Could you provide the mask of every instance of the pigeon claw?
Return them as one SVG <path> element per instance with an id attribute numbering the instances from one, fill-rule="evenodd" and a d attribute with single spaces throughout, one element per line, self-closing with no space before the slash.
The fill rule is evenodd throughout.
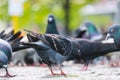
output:
<path id="1" fill-rule="evenodd" d="M 13 75 L 7 74 L 3 76 L 0 76 L 1 77 L 5 77 L 10 78 L 11 77 L 15 77 L 17 75 Z"/>

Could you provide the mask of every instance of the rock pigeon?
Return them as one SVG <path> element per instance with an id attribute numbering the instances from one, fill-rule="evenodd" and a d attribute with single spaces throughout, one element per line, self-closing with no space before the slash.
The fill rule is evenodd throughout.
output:
<path id="1" fill-rule="evenodd" d="M 7 69 L 7 65 L 11 58 L 12 54 L 12 49 L 11 45 L 7 42 L 1 39 L 0 40 L 0 68 L 4 68 L 6 70 L 6 74 L 5 77 L 11 77 L 13 76 L 9 74 Z"/>
<path id="2" fill-rule="evenodd" d="M 34 36 L 33 39 L 34 37 L 39 39 L 40 40 L 45 44 L 48 45 L 54 50 L 64 56 L 68 56 L 66 60 L 73 60 L 79 58 L 77 59 L 82 59 L 85 63 L 84 68 L 83 66 L 83 70 L 87 70 L 88 65 L 91 59 L 92 61 L 93 59 L 106 54 L 110 52 L 119 51 L 120 49 L 118 49 L 115 43 L 110 43 L 107 41 L 93 41 L 85 39 L 74 38 L 66 37 L 61 35 L 53 34 L 38 34 L 30 31 L 26 31 L 29 32 L 29 35 Z"/>
<path id="3" fill-rule="evenodd" d="M 48 65 L 48 66 L 50 70 L 52 75 L 56 75 L 53 71 L 52 69 L 53 65 L 57 65 L 59 68 L 61 72 L 61 75 L 67 76 L 66 75 L 62 70 L 61 67 L 61 63 L 66 60 L 66 57 L 62 55 L 54 50 L 49 46 L 40 41 L 38 42 L 34 42 L 22 43 L 22 45 L 28 46 L 34 48 L 37 52 L 39 56 L 41 59 L 41 61 Z"/>
<path id="4" fill-rule="evenodd" d="M 93 40 L 100 40 L 102 37 L 101 33 L 99 32 L 97 27 L 92 23 L 90 22 L 86 22 L 85 25 L 87 29 L 89 36 L 90 39 Z"/>
<path id="5" fill-rule="evenodd" d="M 88 39 L 95 41 L 97 40 L 101 40 L 103 36 L 102 35 L 98 29 L 93 23 L 89 22 L 86 22 L 80 26 L 80 30 L 86 30 L 85 34 L 82 36 L 83 38 Z"/>
<path id="6" fill-rule="evenodd" d="M 1 34 L 0 37 L 1 38 L 0 41 L 0 68 L 4 68 L 6 70 L 6 74 L 5 77 L 13 77 L 16 75 L 10 75 L 7 69 L 7 66 L 10 61 L 12 56 L 12 52 L 15 51 L 16 51 L 16 47 L 20 44 L 19 41 L 20 41 L 22 37 L 18 37 L 21 35 L 21 32 L 16 32 L 18 33 L 13 34 L 14 31 L 13 30 L 8 33 L 6 34 L 5 35 L 4 31 L 0 33 Z"/>
<path id="7" fill-rule="evenodd" d="M 58 30 L 57 29 L 55 19 L 53 15 L 51 13 L 48 17 L 48 19 L 47 28 L 45 33 L 54 34 L 59 34 Z"/>
<path id="8" fill-rule="evenodd" d="M 109 28 L 107 32 L 107 36 L 106 39 L 113 39 L 114 41 L 114 42 L 119 49 L 120 47 L 120 25 L 119 24 L 115 24 L 110 27 Z M 110 55 L 109 59 L 112 61 L 110 61 L 110 65 L 113 67 L 115 66 L 119 66 L 120 62 L 119 63 L 120 57 L 119 51 L 118 53 L 114 53 L 114 56 L 112 52 L 111 56 L 112 54 L 112 58 Z M 115 56 L 115 60 L 114 58 Z M 116 59 L 117 59 L 117 60 L 116 61 Z"/>

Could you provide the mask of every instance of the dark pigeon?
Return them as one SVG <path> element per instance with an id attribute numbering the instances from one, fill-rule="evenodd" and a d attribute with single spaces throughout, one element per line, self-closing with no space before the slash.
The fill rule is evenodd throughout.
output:
<path id="1" fill-rule="evenodd" d="M 120 49 L 118 49 L 115 43 L 110 43 L 103 41 L 93 41 L 85 39 L 68 38 L 67 38 L 61 35 L 51 34 L 39 34 L 29 31 L 28 30 L 29 34 L 29 35 L 34 36 L 34 37 L 39 39 L 40 40 L 44 43 L 50 46 L 52 49 L 61 54 L 64 56 L 68 56 L 66 60 L 71 60 L 75 59 L 79 58 L 77 59 L 82 59 L 85 63 L 85 67 L 84 65 L 83 70 L 87 70 L 88 65 L 91 60 L 93 60 L 93 59 L 106 54 L 110 52 L 119 51 Z"/>
<path id="2" fill-rule="evenodd" d="M 45 33 L 54 34 L 59 34 L 59 32 L 58 32 L 55 20 L 54 16 L 51 14 L 48 16 L 48 19 L 47 28 Z"/>
<path id="3" fill-rule="evenodd" d="M 56 75 L 55 74 L 52 69 L 53 64 L 54 65 L 57 65 L 59 68 L 61 72 L 61 76 L 62 75 L 66 76 L 64 72 L 62 71 L 61 67 L 61 63 L 66 60 L 66 57 L 62 55 L 54 50 L 49 46 L 40 41 L 38 42 L 34 42 L 22 43 L 23 45 L 34 48 L 37 52 L 39 56 L 41 59 L 41 61 L 48 65 L 48 66 L 50 70 L 52 75 Z"/>
<path id="4" fill-rule="evenodd" d="M 50 14 L 48 17 L 47 26 L 45 34 L 59 34 L 58 30 L 57 29 L 56 22 L 54 16 L 55 15 Z M 28 39 L 30 42 L 34 42 L 39 40 L 40 39 L 33 37 L 35 36 L 29 36 L 31 35 L 27 34 Z M 25 31 L 29 31 L 27 30 L 25 29 Z"/>

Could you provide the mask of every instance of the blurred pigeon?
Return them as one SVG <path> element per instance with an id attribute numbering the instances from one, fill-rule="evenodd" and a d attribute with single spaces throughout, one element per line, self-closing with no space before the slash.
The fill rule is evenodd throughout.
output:
<path id="1" fill-rule="evenodd" d="M 48 17 L 48 19 L 47 28 L 45 33 L 54 34 L 59 34 L 58 30 L 57 29 L 55 19 L 53 15 L 51 13 Z"/>
<path id="2" fill-rule="evenodd" d="M 79 28 L 75 30 L 73 34 L 73 37 L 76 38 L 83 38 L 81 37 L 85 34 L 86 30 L 82 30 Z"/>
<path id="3" fill-rule="evenodd" d="M 98 29 L 93 23 L 89 22 L 86 22 L 79 28 L 82 29 L 86 30 L 86 32 L 83 36 L 83 38 L 86 38 L 94 41 L 99 40 L 101 40 L 103 36 L 102 35 Z"/>
<path id="4" fill-rule="evenodd" d="M 89 36 L 91 40 L 100 40 L 102 37 L 102 33 L 101 35 L 97 28 L 94 24 L 90 22 L 86 22 L 85 25 L 87 29 Z"/>
<path id="5" fill-rule="evenodd" d="M 12 54 L 12 49 L 11 45 L 7 42 L 1 39 L 0 40 L 0 68 L 4 68 L 6 70 L 6 74 L 5 77 L 13 77 L 13 76 L 9 74 L 7 69 L 7 65 L 11 58 Z"/>
<path id="6" fill-rule="evenodd" d="M 48 16 L 47 28 L 45 34 L 59 34 L 59 32 L 58 32 L 55 20 L 54 16 L 51 14 Z M 40 39 L 33 37 L 35 36 L 29 36 L 31 35 L 27 34 L 28 39 L 30 42 L 34 42 L 39 40 Z M 26 28 L 25 31 L 27 31 Z"/>
<path id="7" fill-rule="evenodd" d="M 13 30 L 11 31 L 10 32 L 6 34 L 6 33 L 3 32 L 5 31 L 1 32 L 0 39 L 1 37 L 0 42 L 0 68 L 4 68 L 6 70 L 6 74 L 5 77 L 14 77 L 14 74 L 13 76 L 9 74 L 8 70 L 7 69 L 7 65 L 10 61 L 12 56 L 12 51 L 16 51 L 16 46 L 17 48 L 19 44 L 20 46 L 20 42 L 18 42 L 22 39 L 22 35 L 21 37 L 19 37 L 21 34 L 21 32 L 17 32 L 16 34 L 13 34 L 14 31 Z"/>

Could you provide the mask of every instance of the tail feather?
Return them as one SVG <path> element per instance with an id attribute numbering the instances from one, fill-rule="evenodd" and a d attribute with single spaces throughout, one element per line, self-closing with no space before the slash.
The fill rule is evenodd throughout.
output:
<path id="1" fill-rule="evenodd" d="M 13 51 L 16 51 L 13 49 L 15 49 L 20 46 L 21 42 L 20 42 L 23 37 L 22 35 L 21 37 L 17 38 L 10 42 L 10 43 L 12 47 Z"/>
<path id="2" fill-rule="evenodd" d="M 29 30 L 24 29 L 24 31 L 25 31 L 34 36 L 37 36 L 38 34 Z"/>
<path id="3" fill-rule="evenodd" d="M 21 31 L 19 31 L 13 35 L 8 41 L 12 41 L 17 38 L 21 35 Z"/>
<path id="4" fill-rule="evenodd" d="M 14 30 L 11 30 L 9 33 L 5 34 L 5 36 L 1 39 L 8 41 L 14 34 Z"/>
<path id="5" fill-rule="evenodd" d="M 5 30 L 4 29 L 1 33 L 0 31 L 0 38 L 2 38 L 5 32 Z"/>

